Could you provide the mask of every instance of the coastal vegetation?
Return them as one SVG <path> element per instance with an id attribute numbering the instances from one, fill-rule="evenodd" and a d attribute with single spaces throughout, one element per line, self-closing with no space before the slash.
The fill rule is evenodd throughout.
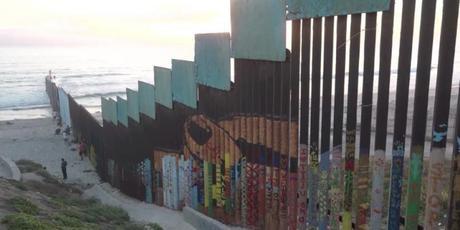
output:
<path id="1" fill-rule="evenodd" d="M 0 228 L 4 227 L 11 230 L 20 230 L 71 229 L 126 229 L 141 230 L 149 229 L 156 230 L 163 229 L 158 224 L 152 223 L 140 223 L 132 221 L 126 211 L 120 208 L 102 204 L 98 200 L 92 199 L 82 199 L 82 192 L 77 186 L 65 184 L 58 179 L 49 174 L 41 165 L 32 161 L 24 160 L 19 160 L 17 164 L 23 176 L 23 181 L 17 181 L 0 179 Z"/>

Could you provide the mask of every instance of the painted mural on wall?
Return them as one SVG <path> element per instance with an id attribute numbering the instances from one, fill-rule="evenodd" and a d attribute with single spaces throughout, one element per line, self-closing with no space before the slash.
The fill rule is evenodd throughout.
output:
<path id="1" fill-rule="evenodd" d="M 176 210 L 187 206 L 224 223 L 254 229 L 353 229 L 380 228 L 385 224 L 391 229 L 398 229 L 404 224 L 406 229 L 420 228 L 420 203 L 425 202 L 425 229 L 436 229 L 443 221 L 455 227 L 459 221 L 459 148 L 456 148 L 451 180 L 450 209 L 447 218 L 441 215 L 441 204 L 445 187 L 443 175 L 448 128 L 449 103 L 437 103 L 433 118 L 437 119 L 433 131 L 431 153 L 426 178 L 408 178 L 409 184 L 404 184 L 405 143 L 393 141 L 393 160 L 386 159 L 387 122 L 388 116 L 377 116 L 376 137 L 374 150 L 365 149 L 365 154 L 357 154 L 356 141 L 364 133 L 357 130 L 358 108 L 358 88 L 360 41 L 353 39 L 361 27 L 361 15 L 354 14 L 350 23 L 354 32 L 337 40 L 336 51 L 340 51 L 345 40 L 350 40 L 349 79 L 348 106 L 344 107 L 345 52 L 336 52 L 336 75 L 335 88 L 342 88 L 342 92 L 334 95 L 338 101 L 334 101 L 334 118 L 341 118 L 334 130 L 319 128 L 321 110 L 330 106 L 331 90 L 320 90 L 322 73 L 332 66 L 333 59 L 327 55 L 333 52 L 332 42 L 321 41 L 332 39 L 323 29 L 321 18 L 311 19 L 307 18 L 387 10 L 392 0 L 356 0 L 330 5 L 337 2 L 288 1 L 288 18 L 304 18 L 292 22 L 291 51 L 285 50 L 285 5 L 280 1 L 271 1 L 271 6 L 260 0 L 253 2 L 233 0 L 231 4 L 233 38 L 228 34 L 204 34 L 196 36 L 195 61 L 173 61 L 171 69 L 154 67 L 155 85 L 139 82 L 139 93 L 129 89 L 127 99 L 102 98 L 102 125 L 70 96 L 52 82 L 47 81 L 47 90 L 53 109 L 70 118 L 74 135 L 86 140 L 90 150 L 90 159 L 103 179 L 124 193 L 143 201 Z M 412 29 L 415 1 L 404 0 L 402 35 L 399 63 L 397 87 L 404 91 L 410 84 L 403 81 L 405 72 L 410 73 L 410 58 L 412 38 L 406 36 Z M 448 54 L 454 48 L 441 46 L 439 57 L 447 60 L 440 62 L 439 73 L 443 80 L 437 83 L 435 101 L 449 101 L 452 73 L 444 72 L 454 60 Z M 380 62 L 378 108 L 387 114 L 391 65 Z M 444 23 L 457 23 L 458 14 L 450 9 L 458 9 L 458 1 L 444 0 L 443 40 L 448 36 L 455 37 Z M 347 17 L 340 17 L 336 20 L 326 20 L 327 28 L 337 28 L 335 34 L 347 29 Z M 404 186 L 422 187 L 426 187 L 426 201 L 416 195 L 403 196 Z M 393 30 L 392 7 L 382 15 L 381 31 Z M 422 158 L 412 157 L 409 164 L 412 175 L 422 175 Z M 334 132 L 334 147 L 323 152 L 322 140 Z M 381 47 L 380 60 L 390 60 L 393 55 L 386 53 L 387 47 Z M 234 58 L 234 82 L 230 81 L 230 53 Z M 391 33 L 381 33 L 382 44 L 390 45 Z M 376 55 L 366 47 L 363 58 L 374 60 Z M 363 72 L 374 74 L 374 68 L 367 61 Z M 309 89 L 312 82 L 312 91 L 300 92 L 299 77 L 303 86 Z M 407 114 L 397 112 L 395 120 L 406 120 Z M 405 139 L 405 122 L 397 133 Z M 326 54 L 322 57 L 321 44 L 328 44 Z M 347 109 L 347 121 L 343 123 L 343 108 Z M 397 96 L 396 101 L 404 105 L 405 98 Z M 401 216 L 400 207 L 406 207 L 406 216 Z M 261 51 L 260 44 L 271 49 Z M 426 118 L 416 122 L 425 125 Z M 316 63 L 324 62 L 323 70 Z M 321 107 L 320 101 L 330 100 Z M 365 199 L 371 193 L 370 202 Z M 422 147 L 416 152 L 424 153 Z"/>

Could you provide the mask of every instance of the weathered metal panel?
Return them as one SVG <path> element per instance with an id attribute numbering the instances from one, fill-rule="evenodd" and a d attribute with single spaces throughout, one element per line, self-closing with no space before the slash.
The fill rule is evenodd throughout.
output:
<path id="1" fill-rule="evenodd" d="M 389 6 L 390 0 L 332 0 L 325 1 L 311 0 L 287 0 L 288 10 L 287 18 L 290 19 L 313 18 L 326 16 L 349 15 L 347 14 L 362 13 L 384 11 L 388 10 Z"/>
<path id="2" fill-rule="evenodd" d="M 63 127 L 67 126 L 71 127 L 71 121 L 69 105 L 69 101 L 67 93 L 62 88 L 58 88 L 59 106 L 60 112 L 59 116 L 60 115 L 63 125 Z"/>
<path id="3" fill-rule="evenodd" d="M 126 127 L 128 127 L 128 105 L 126 100 L 120 97 L 117 97 L 117 114 L 118 122 L 122 124 Z"/>
<path id="4" fill-rule="evenodd" d="M 101 98 L 101 112 L 103 120 L 110 121 L 109 110 L 108 104 L 108 100 L 106 98 L 102 97 Z"/>
<path id="5" fill-rule="evenodd" d="M 139 98 L 139 111 L 144 114 L 152 118 L 153 119 L 155 119 L 155 88 L 153 85 L 140 81 L 138 82 Z"/>
<path id="6" fill-rule="evenodd" d="M 117 111 L 117 103 L 114 99 L 110 98 L 108 101 L 108 107 L 109 115 L 110 119 L 109 119 L 114 125 L 118 124 Z"/>
<path id="7" fill-rule="evenodd" d="M 152 183 L 152 165 L 151 160 L 147 158 L 147 159 L 144 160 L 143 171 L 144 180 L 145 186 L 145 200 L 147 203 L 151 203 L 153 202 Z"/>
<path id="8" fill-rule="evenodd" d="M 127 95 L 128 114 L 128 116 L 134 120 L 134 121 L 138 122 L 140 121 L 139 112 L 139 97 L 138 92 L 130 89 L 126 89 Z"/>
<path id="9" fill-rule="evenodd" d="M 172 88 L 173 100 L 184 104 L 190 107 L 197 108 L 196 83 L 194 72 L 194 62 L 181 60 L 177 60 L 173 59 L 172 62 L 172 78 L 171 82 Z"/>
<path id="10" fill-rule="evenodd" d="M 172 108 L 172 100 L 171 79 L 171 70 L 166 68 L 154 66 L 154 74 L 155 86 L 156 90 L 155 97 L 156 102 L 165 106 L 169 108 Z"/>
<path id="11" fill-rule="evenodd" d="M 230 40 L 230 33 L 215 33 L 213 34 L 199 34 L 195 35 L 195 73 L 197 78 L 197 82 L 204 85 L 224 90 L 230 90 L 230 59 L 231 55 Z"/>
<path id="12" fill-rule="evenodd" d="M 285 0 L 231 0 L 231 21 L 232 43 L 232 54 L 234 58 L 279 61 L 284 61 L 286 57 L 285 51 L 286 43 L 286 21 Z"/>

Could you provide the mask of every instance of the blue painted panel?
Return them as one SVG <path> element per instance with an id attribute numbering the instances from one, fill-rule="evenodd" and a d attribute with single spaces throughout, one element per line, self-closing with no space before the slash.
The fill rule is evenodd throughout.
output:
<path id="1" fill-rule="evenodd" d="M 155 119 L 155 88 L 153 85 L 140 81 L 138 82 L 139 94 L 139 109 L 140 113 L 142 113 L 152 118 L 153 119 Z"/>
<path id="2" fill-rule="evenodd" d="M 108 121 L 110 121 L 110 118 L 109 113 L 110 115 L 108 104 L 108 100 L 106 98 L 102 97 L 101 98 L 101 112 L 103 120 Z"/>
<path id="3" fill-rule="evenodd" d="M 181 103 L 193 108 L 197 108 L 197 99 L 196 92 L 197 88 L 196 83 L 194 72 L 194 62 L 181 60 L 177 60 L 173 59 L 172 62 L 172 86 L 173 100 Z"/>
<path id="4" fill-rule="evenodd" d="M 63 123 L 63 127 L 67 126 L 71 127 L 71 120 L 70 113 L 69 102 L 67 93 L 63 89 L 59 87 L 58 91 L 60 115 L 62 123 Z"/>
<path id="5" fill-rule="evenodd" d="M 128 127 L 128 105 L 126 100 L 120 97 L 117 97 L 117 114 L 118 122 L 122 124 L 126 127 Z"/>
<path id="6" fill-rule="evenodd" d="M 130 89 L 126 89 L 127 95 L 128 112 L 128 116 L 134 120 L 134 121 L 138 122 L 140 121 L 139 114 L 139 97 L 138 92 Z"/>
<path id="7" fill-rule="evenodd" d="M 118 124 L 117 111 L 117 102 L 111 98 L 110 98 L 108 102 L 110 120 L 113 124 L 117 125 Z"/>
<path id="8" fill-rule="evenodd" d="M 170 189 L 168 185 L 169 185 L 169 173 L 167 165 L 167 157 L 164 157 L 161 159 L 162 163 L 162 180 L 163 186 L 162 184 L 163 194 L 163 205 L 166 207 L 170 207 L 169 200 L 169 191 Z"/>
<path id="9" fill-rule="evenodd" d="M 238 58 L 275 61 L 284 61 L 286 57 L 286 11 L 285 0 L 231 0 L 231 21 L 232 43 L 232 54 L 234 58 Z"/>
<path id="10" fill-rule="evenodd" d="M 310 0 L 287 0 L 288 8 L 288 19 L 292 19 L 311 18 L 327 16 L 346 15 L 356 13 L 376 12 L 381 11 L 385 11 L 389 9 L 390 0 L 330 0 L 326 1 Z"/>
<path id="11" fill-rule="evenodd" d="M 230 43 L 230 33 L 216 33 L 214 34 L 199 34 L 195 35 L 195 72 L 198 83 L 223 90 L 230 90 L 230 76 L 231 72 L 230 65 L 231 52 Z"/>
<path id="12" fill-rule="evenodd" d="M 160 67 L 156 67 L 155 65 L 154 69 L 154 73 L 155 89 L 156 89 L 155 94 L 155 101 L 169 108 L 172 108 L 172 101 L 171 80 L 171 70 L 166 68 Z"/>
<path id="13" fill-rule="evenodd" d="M 171 170 L 172 176 L 171 174 L 172 182 L 171 180 L 172 188 L 172 201 L 173 205 L 172 208 L 175 209 L 179 209 L 179 188 L 178 183 L 179 183 L 177 162 L 175 157 L 171 156 L 170 159 Z"/>
<path id="14" fill-rule="evenodd" d="M 329 223 L 329 219 L 328 210 L 330 209 L 329 196 L 328 192 L 329 190 L 328 182 L 329 180 L 330 158 L 330 152 L 328 151 L 320 154 L 321 158 L 319 168 L 320 168 L 319 175 L 319 229 L 328 229 Z"/>
<path id="15" fill-rule="evenodd" d="M 152 170 L 151 172 L 152 167 L 150 159 L 148 159 L 148 158 L 144 160 L 144 164 L 143 171 L 145 187 L 145 201 L 148 203 L 152 203 L 153 198 L 152 189 Z"/>

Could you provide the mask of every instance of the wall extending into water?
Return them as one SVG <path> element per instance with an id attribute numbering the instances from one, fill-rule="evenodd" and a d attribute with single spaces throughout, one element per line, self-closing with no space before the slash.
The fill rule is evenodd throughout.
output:
<path id="1" fill-rule="evenodd" d="M 91 159 L 102 178 L 132 197 L 173 209 L 182 209 L 185 205 L 227 224 L 260 229 L 303 229 L 307 228 L 332 229 L 377 229 L 385 226 L 392 230 L 403 226 L 407 229 L 434 229 L 447 224 L 452 230 L 460 227 L 460 186 L 459 175 L 460 151 L 456 142 L 452 159 L 445 160 L 452 80 L 452 75 L 458 17 L 458 0 L 443 0 L 443 12 L 436 15 L 436 0 L 423 0 L 421 7 L 421 26 L 418 44 L 413 40 L 415 0 L 401 0 L 402 21 L 400 31 L 395 31 L 394 0 L 355 0 L 332 7 L 321 1 L 287 1 L 287 10 L 283 0 L 231 0 L 232 33 L 196 34 L 195 61 L 172 60 L 172 69 L 154 67 L 155 86 L 139 81 L 139 89 L 127 89 L 127 99 L 101 98 L 103 126 L 68 95 L 68 102 L 60 103 L 63 94 L 52 81 L 47 80 L 47 91 L 55 111 L 68 111 L 75 136 L 89 143 Z M 394 123 L 392 140 L 387 140 L 389 121 L 389 92 L 393 51 L 398 52 Z M 415 43 L 418 47 L 415 99 L 412 104 L 408 100 L 412 50 Z M 439 57 L 436 78 L 434 113 L 430 114 L 427 109 L 432 63 L 432 56 Z M 424 160 L 426 123 L 428 115 L 433 116 L 431 154 Z M 433 55 L 435 16 L 442 18 L 439 54 Z M 414 108 L 410 148 L 405 149 L 408 107 Z M 286 50 L 286 17 L 292 19 L 291 50 Z M 393 49 L 393 33 L 400 33 L 399 50 Z M 234 58 L 234 82 L 230 81 L 230 58 Z M 363 72 L 362 89 L 359 89 L 360 72 Z M 386 149 L 387 141 L 392 141 L 392 149 Z M 378 85 L 376 95 L 374 91 L 374 80 Z M 360 51 L 362 38 L 365 50 Z M 455 133 L 460 130 L 458 121 Z M 373 65 L 379 59 L 378 68 Z"/>

